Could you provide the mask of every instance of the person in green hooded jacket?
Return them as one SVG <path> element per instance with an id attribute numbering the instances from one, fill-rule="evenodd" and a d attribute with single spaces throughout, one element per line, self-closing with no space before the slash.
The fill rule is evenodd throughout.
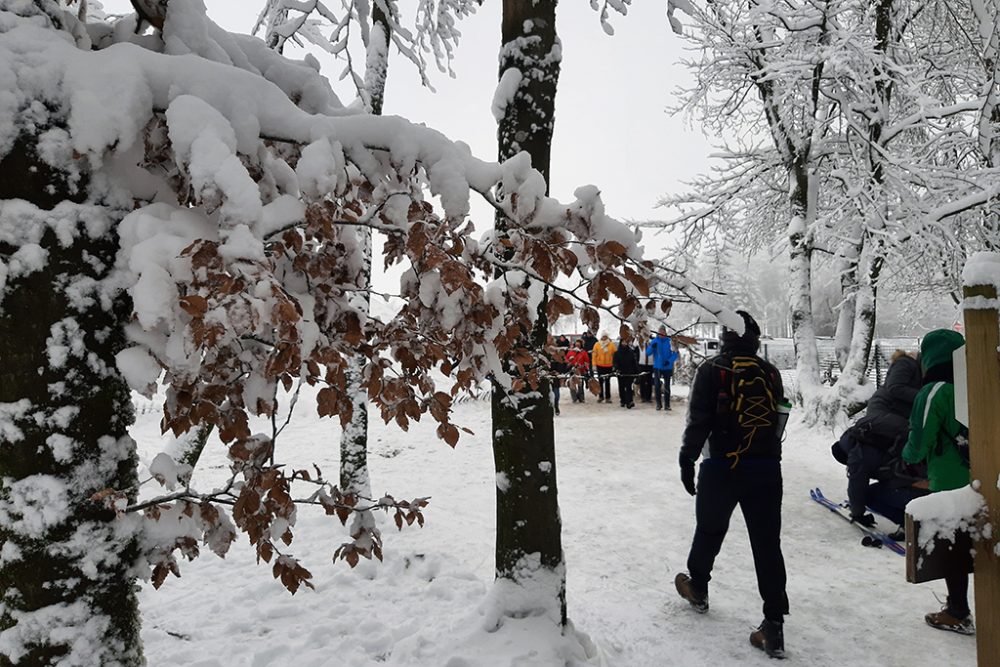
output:
<path id="1" fill-rule="evenodd" d="M 964 427 L 955 418 L 955 392 L 952 353 L 964 344 L 964 336 L 952 330 L 940 329 L 928 333 L 921 342 L 921 364 L 923 371 L 923 387 L 917 395 L 910 415 L 908 440 L 902 454 L 904 460 L 910 463 L 927 463 L 930 492 L 952 490 L 967 486 L 970 481 L 969 465 L 958 444 Z M 963 571 L 952 573 L 945 577 L 948 593 L 947 604 L 941 611 L 925 615 L 925 620 L 931 627 L 970 635 L 975 632 L 968 601 L 969 574 Z"/>

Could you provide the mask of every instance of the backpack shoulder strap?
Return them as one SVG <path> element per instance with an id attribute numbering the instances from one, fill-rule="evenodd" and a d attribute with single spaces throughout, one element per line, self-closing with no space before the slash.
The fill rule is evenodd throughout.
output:
<path id="1" fill-rule="evenodd" d="M 927 397 L 925 404 L 922 422 L 922 427 L 926 426 L 932 401 L 935 395 L 945 383 L 943 382 L 937 382 L 932 388 Z"/>

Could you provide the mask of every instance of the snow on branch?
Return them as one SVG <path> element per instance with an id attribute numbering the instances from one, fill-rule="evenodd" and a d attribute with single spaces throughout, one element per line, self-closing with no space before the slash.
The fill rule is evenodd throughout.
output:
<path id="1" fill-rule="evenodd" d="M 457 23 L 475 12 L 483 0 L 417 0 L 416 4 L 409 3 L 401 10 L 398 0 L 266 0 L 252 33 L 263 32 L 265 43 L 281 51 L 288 40 L 300 46 L 311 43 L 346 63 L 340 78 L 351 77 L 362 100 L 366 97 L 364 63 L 359 67 L 354 64 L 351 47 L 356 44 L 371 57 L 370 49 L 379 46 L 379 39 L 372 39 L 371 27 L 373 8 L 379 10 L 387 22 L 384 27 L 393 46 L 415 66 L 423 84 L 430 87 L 427 54 L 431 55 L 438 70 L 454 76 L 451 65 L 461 34 Z M 412 17 L 412 23 L 404 21 L 404 12 Z"/>
<path id="2" fill-rule="evenodd" d="M 293 593 L 310 575 L 279 543 L 290 544 L 296 515 L 291 485 L 311 482 L 283 463 L 278 415 L 284 394 L 301 382 L 316 387 L 317 413 L 349 422 L 354 408 L 347 380 L 349 360 L 362 355 L 361 385 L 384 419 L 405 428 L 427 415 L 437 422 L 437 436 L 454 447 L 462 430 L 450 421 L 453 401 L 489 376 L 515 390 L 539 391 L 550 378 L 547 354 L 520 346 L 542 311 L 552 321 L 578 313 L 589 322 L 604 308 L 645 334 L 647 313 L 670 305 L 653 294 L 658 278 L 642 251 L 640 234 L 606 214 L 597 187 L 580 187 L 570 203 L 547 197 L 544 181 L 523 152 L 500 164 L 476 159 L 465 145 L 402 118 L 375 117 L 346 111 L 310 62 L 286 61 L 258 39 L 226 33 L 208 19 L 201 1 L 171 0 L 161 31 L 135 35 L 135 18 L 87 25 L 89 40 L 53 39 L 54 26 L 14 17 L 1 28 L 0 61 L 9 92 L 0 102 L 15 121 L 0 126 L 0 147 L 5 151 L 23 136 L 36 138 L 42 158 L 79 181 L 89 180 L 99 212 L 86 231 L 94 237 L 115 234 L 120 247 L 114 278 L 94 290 L 109 305 L 124 290 L 131 298 L 133 312 L 126 329 L 132 345 L 117 356 L 119 370 L 137 392 L 166 386 L 163 427 L 176 435 L 211 426 L 228 449 L 234 477 L 227 489 L 205 493 L 188 487 L 129 508 L 120 506 L 124 490 L 107 490 L 99 497 L 115 510 L 141 511 L 151 521 L 145 553 L 157 584 L 177 568 L 174 551 L 193 558 L 200 539 L 222 553 L 238 529 L 246 533 L 261 560 L 275 559 L 275 574 Z M 363 226 L 383 236 L 383 263 L 402 267 L 392 304 L 376 315 L 358 307 L 354 296 L 372 289 L 363 278 L 366 248 L 357 231 Z M 20 203 L 0 211 L 0 234 L 18 250 L 60 223 L 54 214 Z M 469 218 L 471 193 L 481 196 L 506 219 L 504 235 Z M 350 561 L 377 554 L 378 535 L 367 525 L 337 555 Z M 160 458 L 151 475 L 164 484 L 184 484 L 189 472 Z M 271 434 L 252 434 L 251 416 L 271 418 Z M 17 257 L 27 270 L 45 259 L 31 247 Z M 159 525 L 163 516 L 188 528 L 180 535 Z M 421 522 L 417 506 L 402 514 L 405 523 Z"/>

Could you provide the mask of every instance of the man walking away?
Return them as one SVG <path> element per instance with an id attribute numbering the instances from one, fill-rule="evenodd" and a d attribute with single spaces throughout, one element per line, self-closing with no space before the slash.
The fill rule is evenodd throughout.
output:
<path id="1" fill-rule="evenodd" d="M 775 658 L 784 658 L 783 618 L 788 612 L 785 567 L 780 545 L 782 482 L 780 463 L 781 443 L 777 407 L 784 397 L 780 373 L 758 355 L 760 328 L 751 316 L 743 311 L 736 311 L 743 320 L 744 332 L 722 329 L 720 355 L 708 359 L 697 368 L 690 397 L 688 419 L 679 456 L 682 483 L 689 494 L 696 496 L 696 528 L 687 563 L 688 573 L 678 573 L 674 581 L 678 593 L 702 614 L 709 609 L 708 587 L 715 558 L 721 549 L 735 506 L 741 506 L 751 544 L 759 592 L 763 600 L 764 620 L 750 636 L 750 643 Z M 695 484 L 695 466 L 707 439 L 708 451 Z"/>
<path id="2" fill-rule="evenodd" d="M 660 326 L 656 337 L 646 346 L 646 354 L 653 360 L 653 383 L 657 409 L 671 410 L 670 401 L 671 396 L 670 386 L 674 365 L 679 355 L 673 348 L 671 340 L 667 334 L 665 326 Z"/>

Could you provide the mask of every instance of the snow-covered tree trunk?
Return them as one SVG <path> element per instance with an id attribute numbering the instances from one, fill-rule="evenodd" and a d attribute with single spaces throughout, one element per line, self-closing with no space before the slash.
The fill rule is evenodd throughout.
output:
<path id="1" fill-rule="evenodd" d="M 871 7 L 874 18 L 874 58 L 870 89 L 873 112 L 868 114 L 864 153 L 867 159 L 867 178 L 871 199 L 857 214 L 848 239 L 843 277 L 844 295 L 836 334 L 837 354 L 842 372 L 837 382 L 837 390 L 834 394 L 838 408 L 845 407 L 850 412 L 858 408 L 851 404 L 855 389 L 867 381 L 868 360 L 873 342 L 877 315 L 877 299 L 878 283 L 884 261 L 884 242 L 872 233 L 884 230 L 888 211 L 885 188 L 885 156 L 887 152 L 883 139 L 885 124 L 891 113 L 892 81 L 888 66 L 894 26 L 894 0 L 877 0 Z"/>
<path id="2" fill-rule="evenodd" d="M 372 497 L 368 461 L 368 398 L 362 382 L 366 359 L 363 354 L 357 354 L 348 361 L 347 378 L 347 391 L 351 394 L 352 410 L 350 421 L 343 430 L 340 443 L 340 487 L 343 493 L 364 497 Z M 388 66 L 388 50 L 390 42 L 390 23 L 381 5 L 376 2 L 372 8 L 372 26 L 367 47 L 363 94 L 365 106 L 372 115 L 381 115 L 383 105 Z M 370 227 L 358 227 L 356 231 L 362 269 L 357 283 L 363 289 L 352 297 L 351 302 L 358 312 L 367 315 L 370 310 L 370 294 L 367 290 L 371 284 L 372 260 L 372 233 Z M 353 514 L 351 534 L 356 537 L 375 530 L 375 520 L 371 510 Z"/>
<path id="3" fill-rule="evenodd" d="M 835 352 L 839 366 L 843 369 L 849 356 L 856 310 L 858 288 L 859 256 L 863 246 L 860 220 L 851 225 L 848 235 L 854 242 L 848 244 L 837 263 L 837 268 L 840 274 L 841 294 L 841 301 L 839 305 L 838 319 L 834 337 Z"/>
<path id="4" fill-rule="evenodd" d="M 795 163 L 789 170 L 789 195 L 790 219 L 788 227 L 790 289 L 790 307 L 793 345 L 795 350 L 798 390 L 805 403 L 814 394 L 820 382 L 820 373 L 812 304 L 812 263 L 813 247 L 809 232 L 809 173 L 807 167 Z"/>
<path id="5" fill-rule="evenodd" d="M 104 489 L 120 489 L 134 495 L 137 481 L 135 445 L 126 432 L 134 417 L 129 389 L 116 370 L 115 355 L 123 345 L 123 320 L 128 311 L 119 294 L 102 286 L 115 263 L 118 244 L 112 229 L 125 213 L 90 190 L 86 174 L 69 174 L 51 167 L 39 156 L 43 140 L 50 150 L 66 131 L 52 126 L 39 128 L 36 135 L 23 132 L 0 160 L 0 270 L 0 334 L 0 613 L 0 665 L 126 666 L 143 664 L 134 576 L 138 548 L 131 522 L 119 521 L 102 497 Z M 14 76 L 31 74 L 15 67 Z M 52 41 L 62 37 L 53 29 Z"/>
<path id="6" fill-rule="evenodd" d="M 998 22 L 1000 15 L 995 2 L 989 2 L 985 0 L 973 0 L 972 5 L 978 24 L 979 35 L 984 44 L 982 60 L 986 76 L 986 83 L 982 92 L 984 101 L 978 123 L 980 149 L 990 167 L 1000 166 L 1000 26 Z"/>
<path id="7" fill-rule="evenodd" d="M 493 443 L 497 487 L 496 562 L 498 615 L 548 612 L 559 624 L 566 624 L 565 573 L 557 492 L 553 413 L 547 380 L 542 381 L 537 391 L 510 389 L 494 381 L 492 399 Z M 556 0 L 504 0 L 499 82 L 493 108 L 498 120 L 499 160 L 505 160 L 522 151 L 529 152 L 533 164 L 548 184 L 555 101 L 561 58 L 555 24 Z M 539 350 L 544 347 L 548 329 L 543 302 L 533 331 L 522 330 L 523 345 Z M 498 215 L 497 230 L 501 235 L 506 227 L 505 219 Z M 516 588 L 519 592 L 507 594 L 506 587 Z"/>

